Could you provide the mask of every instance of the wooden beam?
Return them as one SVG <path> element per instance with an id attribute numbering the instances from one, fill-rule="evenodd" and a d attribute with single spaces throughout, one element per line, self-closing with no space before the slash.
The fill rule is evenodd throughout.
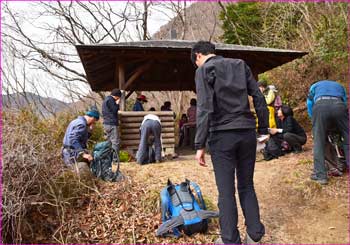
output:
<path id="1" fill-rule="evenodd" d="M 125 90 L 129 90 L 127 89 L 133 84 L 136 79 L 151 67 L 154 62 L 153 60 L 152 60 L 147 63 L 139 67 L 134 73 L 128 80 L 124 86 L 125 87 L 121 87 Z"/>
<path id="2" fill-rule="evenodd" d="M 125 95 L 125 100 L 129 98 L 132 94 L 134 91 L 135 90 L 131 90 L 131 92 L 130 90 L 126 96 Z"/>

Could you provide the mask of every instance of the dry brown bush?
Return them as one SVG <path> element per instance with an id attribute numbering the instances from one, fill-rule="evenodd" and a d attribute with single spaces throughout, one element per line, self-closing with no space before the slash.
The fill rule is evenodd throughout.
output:
<path id="1" fill-rule="evenodd" d="M 29 111 L 23 111 L 19 113 L 3 113 L 3 131 L 2 140 L 3 144 L 2 193 L 2 238 L 4 243 L 32 243 L 33 241 L 64 242 L 60 237 L 59 228 L 64 221 L 66 209 L 70 206 L 76 204 L 85 194 L 96 190 L 94 181 L 81 181 L 78 176 L 64 170 L 60 155 L 61 141 L 66 127 L 73 115 L 68 115 L 57 120 L 46 121 L 41 120 Z M 62 125 L 58 128 L 58 121 Z"/>

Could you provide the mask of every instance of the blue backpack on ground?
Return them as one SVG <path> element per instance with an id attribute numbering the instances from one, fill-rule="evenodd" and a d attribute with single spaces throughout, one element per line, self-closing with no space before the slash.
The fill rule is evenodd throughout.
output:
<path id="1" fill-rule="evenodd" d="M 161 202 L 162 220 L 163 224 L 159 227 L 156 233 L 157 236 L 169 236 L 181 237 L 181 231 L 190 236 L 195 233 L 203 233 L 207 231 L 208 227 L 208 218 L 218 217 L 219 213 L 216 211 L 207 211 L 204 200 L 202 196 L 200 188 L 197 184 L 186 179 L 186 181 L 175 185 L 169 180 L 168 181 L 167 187 L 163 188 L 161 192 Z M 192 192 L 191 187 L 195 190 L 197 200 Z"/>

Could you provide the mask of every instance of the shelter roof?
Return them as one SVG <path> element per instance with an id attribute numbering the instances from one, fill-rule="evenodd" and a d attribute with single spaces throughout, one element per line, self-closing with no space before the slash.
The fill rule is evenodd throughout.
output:
<path id="1" fill-rule="evenodd" d="M 190 60 L 191 49 L 195 41 L 173 40 L 146 40 L 148 41 L 126 42 L 122 42 L 110 44 L 86 45 L 76 45 L 77 50 L 86 73 L 88 81 L 93 91 L 108 91 L 114 88 L 118 88 L 126 90 L 153 91 L 195 90 L 195 86 L 194 79 L 195 69 Z M 253 74 L 257 77 L 257 75 L 301 57 L 307 54 L 307 52 L 300 51 L 228 44 L 215 43 L 216 49 L 216 54 L 229 58 L 237 58 L 245 60 L 252 70 Z M 120 76 L 120 69 L 124 71 Z M 121 80 L 125 80 L 125 83 L 120 83 Z"/>

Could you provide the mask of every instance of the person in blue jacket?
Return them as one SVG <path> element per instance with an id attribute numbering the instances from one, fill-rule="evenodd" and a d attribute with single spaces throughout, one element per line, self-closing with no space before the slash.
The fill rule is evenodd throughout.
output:
<path id="1" fill-rule="evenodd" d="M 315 83 L 310 87 L 307 102 L 308 115 L 312 118 L 312 123 L 313 129 L 312 129 L 314 145 L 313 149 L 314 155 L 314 170 L 310 177 L 313 180 L 324 185 L 328 183 L 327 173 L 325 165 L 325 148 L 327 132 L 330 128 L 335 127 L 339 130 L 343 139 L 343 144 L 347 165 L 349 168 L 349 116 L 347 106 L 347 100 L 346 91 L 344 87 L 336 81 L 327 80 L 323 80 Z"/>
<path id="2" fill-rule="evenodd" d="M 144 103 L 148 102 L 147 101 L 146 96 L 142 95 L 139 95 L 137 98 L 135 103 L 133 107 L 133 111 L 144 111 L 143 104 Z"/>
<path id="3" fill-rule="evenodd" d="M 99 120 L 100 115 L 97 108 L 93 108 L 86 112 L 84 116 L 80 116 L 74 120 L 68 125 L 63 141 L 62 153 L 62 157 L 64 162 L 67 166 L 71 166 L 76 163 L 80 161 L 85 161 L 90 162 L 94 159 L 91 154 L 87 152 L 87 142 L 90 135 L 90 130 L 93 126 L 95 122 Z"/>

